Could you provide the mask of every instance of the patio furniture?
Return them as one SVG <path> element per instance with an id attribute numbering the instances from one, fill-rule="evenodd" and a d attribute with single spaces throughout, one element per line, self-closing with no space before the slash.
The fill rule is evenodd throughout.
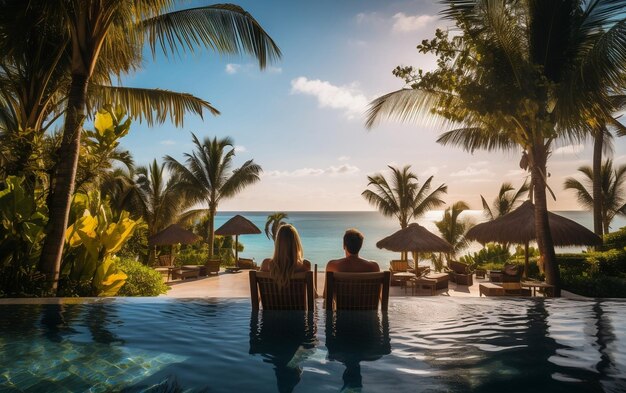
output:
<path id="1" fill-rule="evenodd" d="M 448 290 L 449 275 L 446 273 L 430 273 L 423 277 L 424 278 L 434 280 L 436 281 L 436 290 L 440 290 L 445 289 L 447 292 Z"/>
<path id="2" fill-rule="evenodd" d="M 239 258 L 237 265 L 240 269 L 252 269 L 257 270 L 259 269 L 253 259 L 249 258 Z"/>
<path id="3" fill-rule="evenodd" d="M 391 260 L 389 270 L 391 273 L 391 285 L 401 285 L 402 287 L 403 281 L 401 278 L 396 278 L 396 275 L 400 273 L 405 273 L 413 270 L 413 266 L 411 264 L 408 260 Z"/>
<path id="4" fill-rule="evenodd" d="M 160 255 L 158 258 L 158 263 L 159 267 L 166 267 L 173 266 L 173 263 L 174 259 L 171 254 L 167 254 L 163 255 Z"/>
<path id="5" fill-rule="evenodd" d="M 520 266 L 513 264 L 505 264 L 502 270 L 498 271 L 490 271 L 490 282 L 499 282 L 518 283 L 521 281 L 522 273 Z"/>
<path id="6" fill-rule="evenodd" d="M 396 273 L 391 277 L 395 277 L 396 281 L 400 284 L 400 288 L 402 289 L 404 288 L 406 293 L 407 284 L 409 281 L 416 278 L 416 276 L 414 273 L 406 272 L 399 272 L 401 273 Z"/>
<path id="7" fill-rule="evenodd" d="M 326 272 L 326 310 L 377 310 L 380 303 L 381 311 L 387 311 L 389 298 L 390 271 L 385 272 L 365 273 L 352 273 Z"/>
<path id="8" fill-rule="evenodd" d="M 211 259 L 206 261 L 204 266 L 205 270 L 205 275 L 218 274 L 220 270 L 221 259 Z"/>
<path id="9" fill-rule="evenodd" d="M 485 295 L 486 296 L 504 296 L 505 292 L 504 288 L 500 285 L 492 283 L 480 283 L 479 286 L 479 296 Z"/>
<path id="10" fill-rule="evenodd" d="M 542 292 L 544 296 L 549 297 L 553 297 L 554 293 L 554 286 L 540 281 L 521 281 L 522 288 L 528 288 L 529 291 L 532 291 L 532 296 L 535 296 L 538 291 Z"/>
<path id="11" fill-rule="evenodd" d="M 484 279 L 486 275 L 486 270 L 484 269 L 475 269 L 475 274 L 476 278 L 480 278 Z"/>
<path id="12" fill-rule="evenodd" d="M 469 267 L 467 264 L 456 261 L 448 261 L 448 267 L 449 271 L 448 272 L 450 280 L 451 281 L 459 285 L 473 286 L 473 274 L 469 271 Z"/>
<path id="13" fill-rule="evenodd" d="M 184 266 L 177 268 L 171 269 L 171 276 L 173 280 L 179 278 L 182 280 L 189 278 L 199 278 L 200 268 L 199 266 L 193 266 L 187 265 L 189 266 Z"/>
<path id="14" fill-rule="evenodd" d="M 433 297 L 436 293 L 437 280 L 421 277 L 411 280 L 412 290 L 412 295 L 419 294 L 418 292 L 425 292 L 429 295 Z"/>
<path id="15" fill-rule="evenodd" d="M 258 272 L 252 269 L 249 273 L 251 300 L 253 310 L 259 310 L 259 302 L 265 310 L 303 310 L 314 311 L 314 301 L 313 272 L 309 272 L 295 273 L 290 280 L 288 285 L 284 287 L 277 287 L 269 272 Z"/>

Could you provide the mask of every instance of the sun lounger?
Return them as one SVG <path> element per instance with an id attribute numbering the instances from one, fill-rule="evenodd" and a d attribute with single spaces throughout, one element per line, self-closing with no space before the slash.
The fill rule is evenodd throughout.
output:
<path id="1" fill-rule="evenodd" d="M 198 278 L 200 273 L 200 266 L 188 266 L 183 266 L 177 269 L 174 269 L 171 271 L 172 279 L 176 279 L 179 278 L 183 280 L 189 278 Z"/>
<path id="2" fill-rule="evenodd" d="M 500 285 L 492 283 L 483 283 L 479 284 L 479 296 L 504 296 L 505 292 L 504 288 Z"/>
<path id="3" fill-rule="evenodd" d="M 436 289 L 439 290 L 445 289 L 447 292 L 448 288 L 449 277 L 448 273 L 430 273 L 423 277 L 425 278 L 437 281 L 436 282 Z"/>
<path id="4" fill-rule="evenodd" d="M 260 302 L 264 310 L 314 310 L 314 301 L 313 272 L 309 272 L 297 273 L 293 275 L 288 285 L 283 288 L 278 287 L 274 282 L 269 272 L 258 272 L 252 269 L 249 273 L 251 300 L 253 310 L 258 310 Z"/>
<path id="5" fill-rule="evenodd" d="M 469 271 L 469 267 L 467 264 L 455 261 L 448 261 L 448 272 L 450 281 L 451 281 L 459 285 L 473 286 L 473 274 Z"/>
<path id="6" fill-rule="evenodd" d="M 326 272 L 326 310 L 377 310 L 380 304 L 382 312 L 388 309 L 390 276 L 390 272 L 365 273 L 350 273 Z"/>

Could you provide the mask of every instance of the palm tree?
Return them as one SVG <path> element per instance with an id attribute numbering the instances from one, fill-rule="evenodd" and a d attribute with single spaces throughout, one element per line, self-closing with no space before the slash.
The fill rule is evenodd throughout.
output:
<path id="1" fill-rule="evenodd" d="M 608 233 L 613 219 L 617 214 L 626 214 L 626 195 L 623 188 L 626 177 L 626 165 L 622 165 L 617 168 L 613 168 L 613 162 L 609 159 L 604 162 L 601 168 L 601 195 L 602 201 L 601 208 L 602 225 L 604 233 Z M 593 193 L 589 191 L 588 187 L 593 189 L 594 172 L 590 166 L 581 166 L 577 170 L 585 176 L 583 183 L 575 178 L 567 177 L 564 183 L 564 189 L 574 190 L 577 196 L 578 202 L 584 207 L 591 210 L 594 206 L 594 200 Z"/>
<path id="2" fill-rule="evenodd" d="M 530 190 L 527 182 L 524 182 L 516 192 L 511 183 L 505 181 L 501 186 L 498 196 L 493 200 L 491 208 L 483 196 L 481 194 L 481 199 L 485 216 L 491 221 L 512 211 L 525 194 Z"/>
<path id="3" fill-rule="evenodd" d="M 281 225 L 286 224 L 283 220 L 288 218 L 288 214 L 283 212 L 278 212 L 268 215 L 264 231 L 268 239 L 275 240 L 276 233 Z"/>
<path id="4" fill-rule="evenodd" d="M 175 0 L 146 1 L 58 0 L 38 3 L 34 8 L 44 20 L 51 20 L 60 25 L 71 54 L 69 69 L 70 80 L 66 95 L 65 124 L 48 205 L 50 213 L 47 235 L 43 248 L 40 264 L 42 272 L 48 276 L 54 290 L 56 287 L 71 198 L 73 193 L 79 152 L 81 131 L 87 105 L 88 88 L 98 90 L 98 97 L 103 100 L 117 101 L 126 106 L 142 107 L 142 112 L 148 120 L 153 118 L 162 119 L 169 109 L 176 124 L 180 124 L 183 113 L 190 109 L 201 113 L 203 109 L 215 110 L 205 101 L 189 100 L 190 96 L 179 96 L 176 104 L 167 93 L 142 89 L 121 89 L 117 87 L 90 85 L 99 76 L 104 79 L 130 71 L 140 66 L 143 43 L 147 40 L 154 56 L 158 47 L 167 56 L 187 52 L 193 52 L 202 47 L 211 49 L 223 54 L 236 54 L 247 53 L 256 57 L 262 69 L 268 62 L 280 57 L 280 50 L 252 16 L 240 7 L 228 3 L 174 11 Z M 32 6 L 31 2 L 26 2 L 21 10 Z M 166 109 L 160 113 L 157 108 Z"/>
<path id="5" fill-rule="evenodd" d="M 368 187 L 373 187 L 362 192 L 362 196 L 372 205 L 376 207 L 383 216 L 397 218 L 402 229 L 407 227 L 411 219 L 418 218 L 428 211 L 443 205 L 444 201 L 440 198 L 447 192 L 447 186 L 443 183 L 431 191 L 433 176 L 429 177 L 420 188 L 417 177 L 410 169 L 410 165 L 406 165 L 401 169 L 392 166 L 388 166 L 391 171 L 391 176 L 389 180 L 382 174 L 378 173 L 368 177 Z M 406 253 L 402 253 L 402 258 L 406 259 Z"/>
<path id="6" fill-rule="evenodd" d="M 192 136 L 196 151 L 184 155 L 186 159 L 184 164 L 169 156 L 164 157 L 168 167 L 179 179 L 177 189 L 188 197 L 191 203 L 205 203 L 209 208 L 194 209 L 185 213 L 186 218 L 209 215 L 208 231 L 209 259 L 213 258 L 214 252 L 213 248 L 214 240 L 214 220 L 220 202 L 225 199 L 231 198 L 248 186 L 260 180 L 261 167 L 250 160 L 246 161 L 240 168 L 232 169 L 235 154 L 234 143 L 231 138 L 213 139 L 206 138 L 201 142 L 193 133 Z"/>
<path id="7" fill-rule="evenodd" d="M 448 256 L 454 258 L 457 253 L 465 248 L 469 245 L 470 241 L 465 238 L 465 234 L 473 224 L 467 219 L 460 220 L 460 216 L 462 212 L 469 209 L 469 207 L 465 201 L 459 201 L 454 203 L 451 207 L 446 208 L 442 220 L 435 222 L 438 229 L 443 238 L 451 244 L 453 248 L 453 252 Z"/>
<path id="8" fill-rule="evenodd" d="M 438 68 L 427 72 L 409 67 L 397 67 L 394 74 L 404 79 L 409 87 L 382 96 L 372 101 L 366 125 L 371 127 L 384 116 L 413 122 L 425 115 L 444 119 L 443 127 L 461 126 L 443 134 L 437 141 L 442 144 L 459 146 L 468 151 L 521 149 L 526 156 L 535 205 L 535 221 L 538 246 L 545 264 L 546 281 L 556 287 L 556 295 L 560 295 L 560 278 L 548 219 L 547 200 L 547 164 L 553 142 L 558 138 L 573 142 L 583 140 L 590 132 L 589 118 L 609 120 L 611 107 L 607 91 L 621 91 L 626 67 L 626 21 L 621 3 L 614 0 L 578 1 L 556 0 L 532 1 L 446 0 L 443 14 L 457 25 L 462 34 L 450 39 L 447 32 L 437 30 L 435 39 L 423 41 L 418 50 L 438 56 Z"/>

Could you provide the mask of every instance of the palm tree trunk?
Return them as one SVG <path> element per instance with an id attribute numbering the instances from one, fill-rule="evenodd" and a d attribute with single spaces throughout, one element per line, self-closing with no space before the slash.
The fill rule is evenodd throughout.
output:
<path id="1" fill-rule="evenodd" d="M 604 127 L 599 127 L 594 134 L 593 159 L 593 189 L 592 193 L 593 201 L 593 210 L 594 232 L 599 236 L 603 236 L 603 225 L 602 212 L 603 208 L 602 187 L 602 159 L 603 139 L 605 130 Z"/>
<path id="2" fill-rule="evenodd" d="M 215 237 L 214 228 L 214 223 L 216 211 L 216 207 L 210 205 L 209 209 L 208 232 L 208 238 L 209 250 L 208 258 L 209 260 L 213 259 L 214 255 L 214 241 Z"/>
<path id="3" fill-rule="evenodd" d="M 68 225 L 69 210 L 74 190 L 74 184 L 78 161 L 82 126 L 85 116 L 86 99 L 88 80 L 88 76 L 81 74 L 72 74 L 72 80 L 69 89 L 65 124 L 62 143 L 58 151 L 58 159 L 54 176 L 51 182 L 50 195 L 48 199 L 49 219 L 47 226 L 47 235 L 44 242 L 40 259 L 40 270 L 46 277 L 51 291 L 57 291 L 61 259 L 65 240 L 65 232 Z"/>
<path id="4" fill-rule="evenodd" d="M 543 143 L 536 143 L 531 156 L 531 166 L 532 164 L 531 180 L 534 184 L 535 220 L 535 225 L 537 241 L 540 254 L 544 264 L 544 270 L 547 283 L 554 286 L 554 296 L 560 297 L 560 276 L 553 242 L 549 225 L 547 204 L 546 185 L 544 177 L 546 176 L 547 149 Z"/>

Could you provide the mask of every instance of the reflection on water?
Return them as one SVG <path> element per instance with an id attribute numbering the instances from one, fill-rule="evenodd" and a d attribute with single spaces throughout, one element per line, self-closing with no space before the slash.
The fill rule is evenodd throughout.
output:
<path id="1" fill-rule="evenodd" d="M 339 361 L 345 365 L 345 370 L 343 374 L 343 386 L 341 391 L 361 391 L 362 385 L 362 379 L 360 363 L 364 361 L 374 361 L 391 352 L 388 318 L 387 313 L 382 313 L 382 318 L 377 311 L 340 311 L 335 313 L 328 313 L 326 319 L 326 344 L 329 359 Z"/>
<path id="2" fill-rule="evenodd" d="M 261 354 L 267 362 L 273 364 L 279 392 L 291 392 L 300 381 L 302 372 L 301 364 L 311 353 L 316 344 L 316 323 L 314 313 L 302 311 L 288 311 L 252 311 L 250 326 L 250 354 Z"/>
<path id="3" fill-rule="evenodd" d="M 335 392 L 339 391 L 448 392 L 626 392 L 626 302 L 597 300 L 571 301 L 561 299 L 393 298 L 388 313 L 349 312 L 327 315 L 319 302 L 317 313 L 265 311 L 251 314 L 249 300 L 217 299 L 176 301 L 162 300 L 147 302 L 109 301 L 90 304 L 18 306 L 0 304 L 0 391 L 114 391 L 143 392 L 153 391 L 218 392 L 248 391 L 263 392 Z"/>

